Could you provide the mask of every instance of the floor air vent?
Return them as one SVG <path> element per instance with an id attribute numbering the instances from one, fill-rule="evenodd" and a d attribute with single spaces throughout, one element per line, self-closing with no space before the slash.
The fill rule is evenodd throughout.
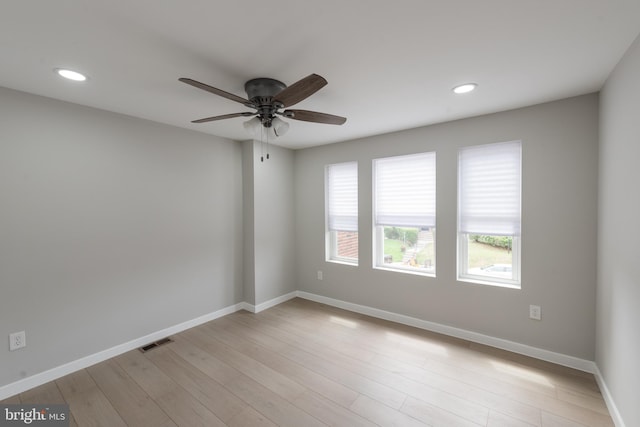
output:
<path id="1" fill-rule="evenodd" d="M 139 348 L 140 351 L 144 353 L 155 348 L 168 343 L 173 342 L 173 340 L 172 339 L 167 337 Z"/>

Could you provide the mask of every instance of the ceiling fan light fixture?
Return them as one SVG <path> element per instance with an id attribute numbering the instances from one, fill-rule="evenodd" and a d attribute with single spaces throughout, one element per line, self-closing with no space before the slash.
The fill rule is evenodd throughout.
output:
<path id="1" fill-rule="evenodd" d="M 67 69 L 60 68 L 56 68 L 55 71 L 58 75 L 69 80 L 80 82 L 86 81 L 87 77 L 79 72 Z"/>
<path id="2" fill-rule="evenodd" d="M 244 122 L 243 125 L 246 131 L 251 134 L 254 135 L 258 133 L 259 132 L 262 125 L 261 120 L 256 116 L 247 121 Z"/>
<path id="3" fill-rule="evenodd" d="M 476 89 L 478 85 L 475 83 L 467 83 L 456 86 L 452 89 L 454 93 L 459 94 L 463 94 L 471 92 Z"/>
<path id="4" fill-rule="evenodd" d="M 272 126 L 275 136 L 278 137 L 282 136 L 288 132 L 289 128 L 289 123 L 277 117 L 275 117 L 272 121 Z"/>

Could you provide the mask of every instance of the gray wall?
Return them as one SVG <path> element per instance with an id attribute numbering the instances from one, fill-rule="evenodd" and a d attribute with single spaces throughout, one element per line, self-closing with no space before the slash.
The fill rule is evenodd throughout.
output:
<path id="1" fill-rule="evenodd" d="M 248 141 L 243 144 L 243 154 L 245 199 L 251 199 L 245 206 L 245 301 L 256 306 L 296 290 L 294 275 L 295 252 L 294 247 L 294 192 L 293 188 L 294 176 L 294 151 L 274 146 L 269 147 L 270 158 L 266 160 L 266 146 L 261 148 L 261 143 L 256 141 Z"/>
<path id="2" fill-rule="evenodd" d="M 526 108 L 337 144 L 296 151 L 295 197 L 296 203 L 296 282 L 299 290 L 403 314 L 589 360 L 594 360 L 595 341 L 596 245 L 597 215 L 598 96 L 593 94 Z M 456 211 L 457 149 L 463 146 L 517 140 L 523 140 L 523 192 L 522 289 L 518 290 L 456 282 Z M 371 162 L 373 158 L 426 151 L 437 152 L 437 278 L 372 269 L 372 177 Z M 324 165 L 357 159 L 359 167 L 359 200 L 360 262 L 358 267 L 324 262 Z M 528 319 L 529 303 L 542 306 L 542 322 Z M 317 280 L 317 270 L 324 270 L 324 281 Z"/>
<path id="3" fill-rule="evenodd" d="M 244 301 L 252 305 L 256 305 L 255 278 L 255 250 L 254 246 L 255 236 L 255 224 L 254 187 L 254 142 L 250 140 L 242 143 L 243 196 L 243 277 Z"/>
<path id="4" fill-rule="evenodd" d="M 0 346 L 0 386 L 242 301 L 242 185 L 241 144 L 185 130 L 0 88 L 0 338 L 4 341 L 10 332 L 26 330 L 28 347 L 11 353 L 6 345 Z"/>
<path id="5" fill-rule="evenodd" d="M 638 259 L 640 236 L 640 228 L 634 225 L 640 217 L 640 201 L 638 186 L 640 182 L 640 80 L 640 37 L 631 47 L 608 79 L 601 93 L 600 137 L 599 226 L 597 334 L 597 347 L 596 362 L 627 426 L 640 426 L 640 408 L 638 401 L 640 378 L 640 330 L 640 263 Z"/>
<path id="6" fill-rule="evenodd" d="M 294 247 L 294 193 L 293 189 L 294 177 L 294 154 L 293 150 L 270 146 L 270 159 L 263 162 L 259 162 L 259 143 L 255 143 L 254 170 L 255 238 L 254 248 L 255 252 L 256 294 L 256 305 L 260 304 L 296 290 L 294 275 L 295 252 Z"/>
<path id="7" fill-rule="evenodd" d="M 297 289 L 436 322 L 590 360 L 595 357 L 596 251 L 598 96 L 590 95 L 496 114 L 299 151 L 271 147 L 271 159 L 261 163 L 259 142 L 236 143 L 210 136 L 0 88 L 0 336 L 26 329 L 28 348 L 13 353 L 0 349 L 0 386 L 244 300 L 255 306 Z M 630 302 L 638 301 L 637 266 L 631 258 L 633 239 L 623 220 L 638 215 L 638 199 L 629 197 L 627 179 L 638 174 L 630 168 L 623 176 L 619 167 L 638 157 L 637 125 L 628 116 L 637 106 L 638 44 L 606 85 L 602 115 L 601 239 L 598 337 L 598 361 L 617 399 L 628 413 L 638 409 L 625 402 L 638 378 L 624 373 L 627 354 L 638 354 L 638 340 L 627 325 L 640 324 Z M 521 291 L 456 282 L 455 278 L 456 157 L 459 146 L 523 139 L 523 278 Z M 430 150 L 437 151 L 438 273 L 436 279 L 373 269 L 371 247 L 371 159 Z M 324 262 L 324 164 L 359 160 L 360 265 L 356 267 Z M 542 305 L 543 321 L 528 320 L 528 304 Z M 635 83 L 635 99 L 618 87 L 627 81 Z M 324 281 L 317 281 L 316 270 L 324 271 Z"/>

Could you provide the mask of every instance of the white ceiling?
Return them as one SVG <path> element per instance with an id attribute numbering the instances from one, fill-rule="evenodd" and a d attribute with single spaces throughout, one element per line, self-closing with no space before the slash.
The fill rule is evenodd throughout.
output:
<path id="1" fill-rule="evenodd" d="M 189 77 L 246 98 L 244 82 L 254 77 L 272 77 L 289 85 L 313 72 L 322 75 L 330 84 L 294 107 L 345 116 L 349 119 L 343 127 L 290 120 L 290 132 L 275 143 L 290 148 L 309 147 L 525 106 L 597 91 L 640 31 L 640 0 L 324 0 L 320 1 L 290 0 L 3 0 L 0 9 L 0 86 L 20 90 L 238 140 L 248 140 L 240 118 L 202 124 L 190 124 L 193 119 L 247 110 L 242 105 L 178 82 L 178 77 Z M 82 84 L 61 80 L 52 69 L 65 66 L 87 74 L 91 79 Z M 479 89 L 469 95 L 454 95 L 450 90 L 455 84 L 477 81 Z"/>

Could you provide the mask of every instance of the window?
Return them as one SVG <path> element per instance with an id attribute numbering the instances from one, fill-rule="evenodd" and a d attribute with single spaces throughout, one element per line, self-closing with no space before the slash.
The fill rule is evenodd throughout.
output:
<path id="1" fill-rule="evenodd" d="M 458 280 L 520 288 L 521 180 L 521 141 L 510 142 L 468 147 L 459 150 L 458 161 Z"/>
<path id="2" fill-rule="evenodd" d="M 436 211 L 435 206 L 436 159 L 435 152 L 378 159 L 374 159 L 374 267 L 435 276 L 435 241 Z"/>
<path id="3" fill-rule="evenodd" d="M 357 265 L 358 261 L 358 194 L 357 162 L 350 162 L 325 166 L 325 180 L 326 230 L 326 260 L 335 261 Z"/>

